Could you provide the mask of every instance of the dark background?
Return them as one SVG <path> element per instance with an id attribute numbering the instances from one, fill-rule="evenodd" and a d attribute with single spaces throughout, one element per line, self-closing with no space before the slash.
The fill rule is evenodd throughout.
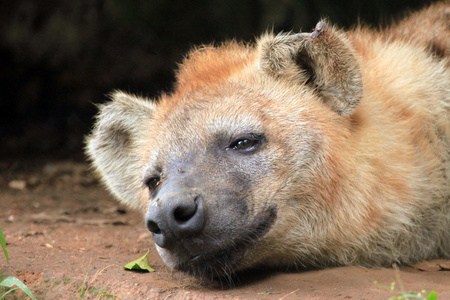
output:
<path id="1" fill-rule="evenodd" d="M 72 1 L 26 0 L 11 1 L 0 0 L 0 160 L 10 160 L 20 158 L 60 158 L 83 159 L 83 137 L 89 132 L 96 109 L 94 104 L 106 101 L 106 94 L 116 88 L 150 97 L 157 97 L 161 91 L 170 91 L 174 81 L 174 71 L 186 52 L 194 45 L 230 39 L 250 41 L 267 29 L 277 31 L 310 31 L 321 17 L 327 16 L 333 23 L 348 28 L 359 20 L 365 24 L 377 26 L 387 24 L 408 11 L 420 8 L 432 2 L 421 0 L 373 0 L 369 1 L 305 0 L 230 0 L 177 1 L 159 0 L 138 1 L 116 0 L 76 0 Z"/>

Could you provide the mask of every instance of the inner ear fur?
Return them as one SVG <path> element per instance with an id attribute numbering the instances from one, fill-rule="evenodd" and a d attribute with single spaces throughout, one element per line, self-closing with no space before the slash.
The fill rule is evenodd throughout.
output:
<path id="1" fill-rule="evenodd" d="M 312 33 L 268 35 L 262 37 L 258 43 L 260 54 L 260 66 L 263 72 L 271 76 L 288 80 L 296 84 L 308 83 L 320 94 L 322 98 L 334 111 L 343 116 L 349 116 L 357 106 L 362 95 L 362 80 L 359 66 L 349 42 L 344 34 L 330 26 L 322 20 L 316 26 Z"/>
<path id="2" fill-rule="evenodd" d="M 113 195 L 126 204 L 133 207 L 138 207 L 144 203 L 148 195 L 145 188 L 143 187 L 141 169 L 145 165 L 143 144 L 146 140 L 145 134 L 150 130 L 152 115 L 156 105 L 150 101 L 118 91 L 111 95 L 112 101 L 100 106 L 100 111 L 96 117 L 96 121 L 91 135 L 87 137 L 86 144 L 86 152 L 91 161 L 94 168 Z"/>

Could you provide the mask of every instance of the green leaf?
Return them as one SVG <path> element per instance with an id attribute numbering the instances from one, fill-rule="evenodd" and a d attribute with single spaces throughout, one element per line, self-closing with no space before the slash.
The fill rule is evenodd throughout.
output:
<path id="1" fill-rule="evenodd" d="M 9 262 L 9 258 L 7 249 L 6 244 L 6 243 L 3 232 L 0 226 L 0 243 L 3 249 L 3 251 L 7 261 L 8 264 Z"/>
<path id="2" fill-rule="evenodd" d="M 140 258 L 125 265 L 124 268 L 126 270 L 137 270 L 144 271 L 152 272 L 156 271 L 149 265 L 148 259 L 148 255 L 150 251 L 149 249 L 146 254 Z"/>
<path id="3" fill-rule="evenodd" d="M 1 296 L 0 299 L 1 300 L 5 298 L 7 294 L 11 293 L 20 288 L 13 288 L 15 289 L 10 289 Z"/>
<path id="4" fill-rule="evenodd" d="M 36 299 L 28 287 L 21 281 L 15 277 L 7 277 L 7 278 L 0 282 L 0 286 L 4 286 L 5 287 L 10 288 L 15 285 L 19 288 L 32 299 L 35 300 L 37 300 Z"/>
<path id="5" fill-rule="evenodd" d="M 117 299 L 117 296 L 108 294 L 106 294 L 103 293 L 99 295 L 99 299 L 101 299 L 103 297 L 114 299 Z"/>
<path id="6" fill-rule="evenodd" d="M 431 291 L 427 298 L 427 300 L 437 300 L 437 293 L 435 291 Z"/>

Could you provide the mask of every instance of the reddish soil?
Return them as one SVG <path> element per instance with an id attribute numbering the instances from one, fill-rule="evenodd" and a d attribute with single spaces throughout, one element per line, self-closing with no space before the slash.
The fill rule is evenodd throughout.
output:
<path id="1" fill-rule="evenodd" d="M 6 238 L 10 258 L 9 265 L 0 250 L 0 277 L 16 276 L 29 287 L 38 299 L 106 299 L 115 296 L 119 299 L 388 299 L 410 291 L 435 290 L 439 299 L 450 299 L 450 261 L 438 260 L 396 269 L 366 269 L 358 267 L 346 267 L 298 272 L 264 271 L 243 275 L 233 288 L 222 288 L 217 284 L 205 283 L 176 272 L 172 272 L 165 267 L 156 252 L 149 234 L 144 225 L 141 213 L 130 210 L 118 204 L 97 182 L 90 174 L 86 164 L 67 161 L 52 163 L 20 162 L 0 162 L 0 223 Z M 149 261 L 156 271 L 152 273 L 124 271 L 123 265 L 144 255 L 150 249 Z M 8 294 L 7 299 L 23 299 L 25 295 L 16 292 Z"/>

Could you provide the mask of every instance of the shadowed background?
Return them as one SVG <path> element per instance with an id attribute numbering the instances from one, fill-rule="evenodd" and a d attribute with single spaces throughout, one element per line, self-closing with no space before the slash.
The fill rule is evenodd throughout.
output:
<path id="1" fill-rule="evenodd" d="M 146 1 L 102 0 L 55 1 L 47 0 L 21 0 L 15 1 L 1 0 L 0 17 L 0 85 L 1 89 L 0 110 L 0 159 L 5 160 L 40 157 L 82 159 L 83 138 L 90 130 L 96 110 L 94 103 L 101 103 L 107 100 L 106 94 L 115 89 L 120 89 L 155 99 L 162 92 L 170 92 L 174 82 L 174 71 L 186 52 L 194 45 L 213 42 L 220 42 L 233 38 L 240 41 L 254 41 L 255 37 L 267 29 L 277 31 L 310 31 L 319 19 L 326 16 L 334 23 L 347 29 L 359 20 L 364 24 L 375 26 L 384 25 L 402 16 L 405 12 L 423 7 L 434 1 L 414 0 L 341 1 L 331 0 L 283 0 L 279 1 L 259 0 L 248 1 L 236 0 L 227 1 L 217 0 L 183 1 L 152 0 Z"/>

